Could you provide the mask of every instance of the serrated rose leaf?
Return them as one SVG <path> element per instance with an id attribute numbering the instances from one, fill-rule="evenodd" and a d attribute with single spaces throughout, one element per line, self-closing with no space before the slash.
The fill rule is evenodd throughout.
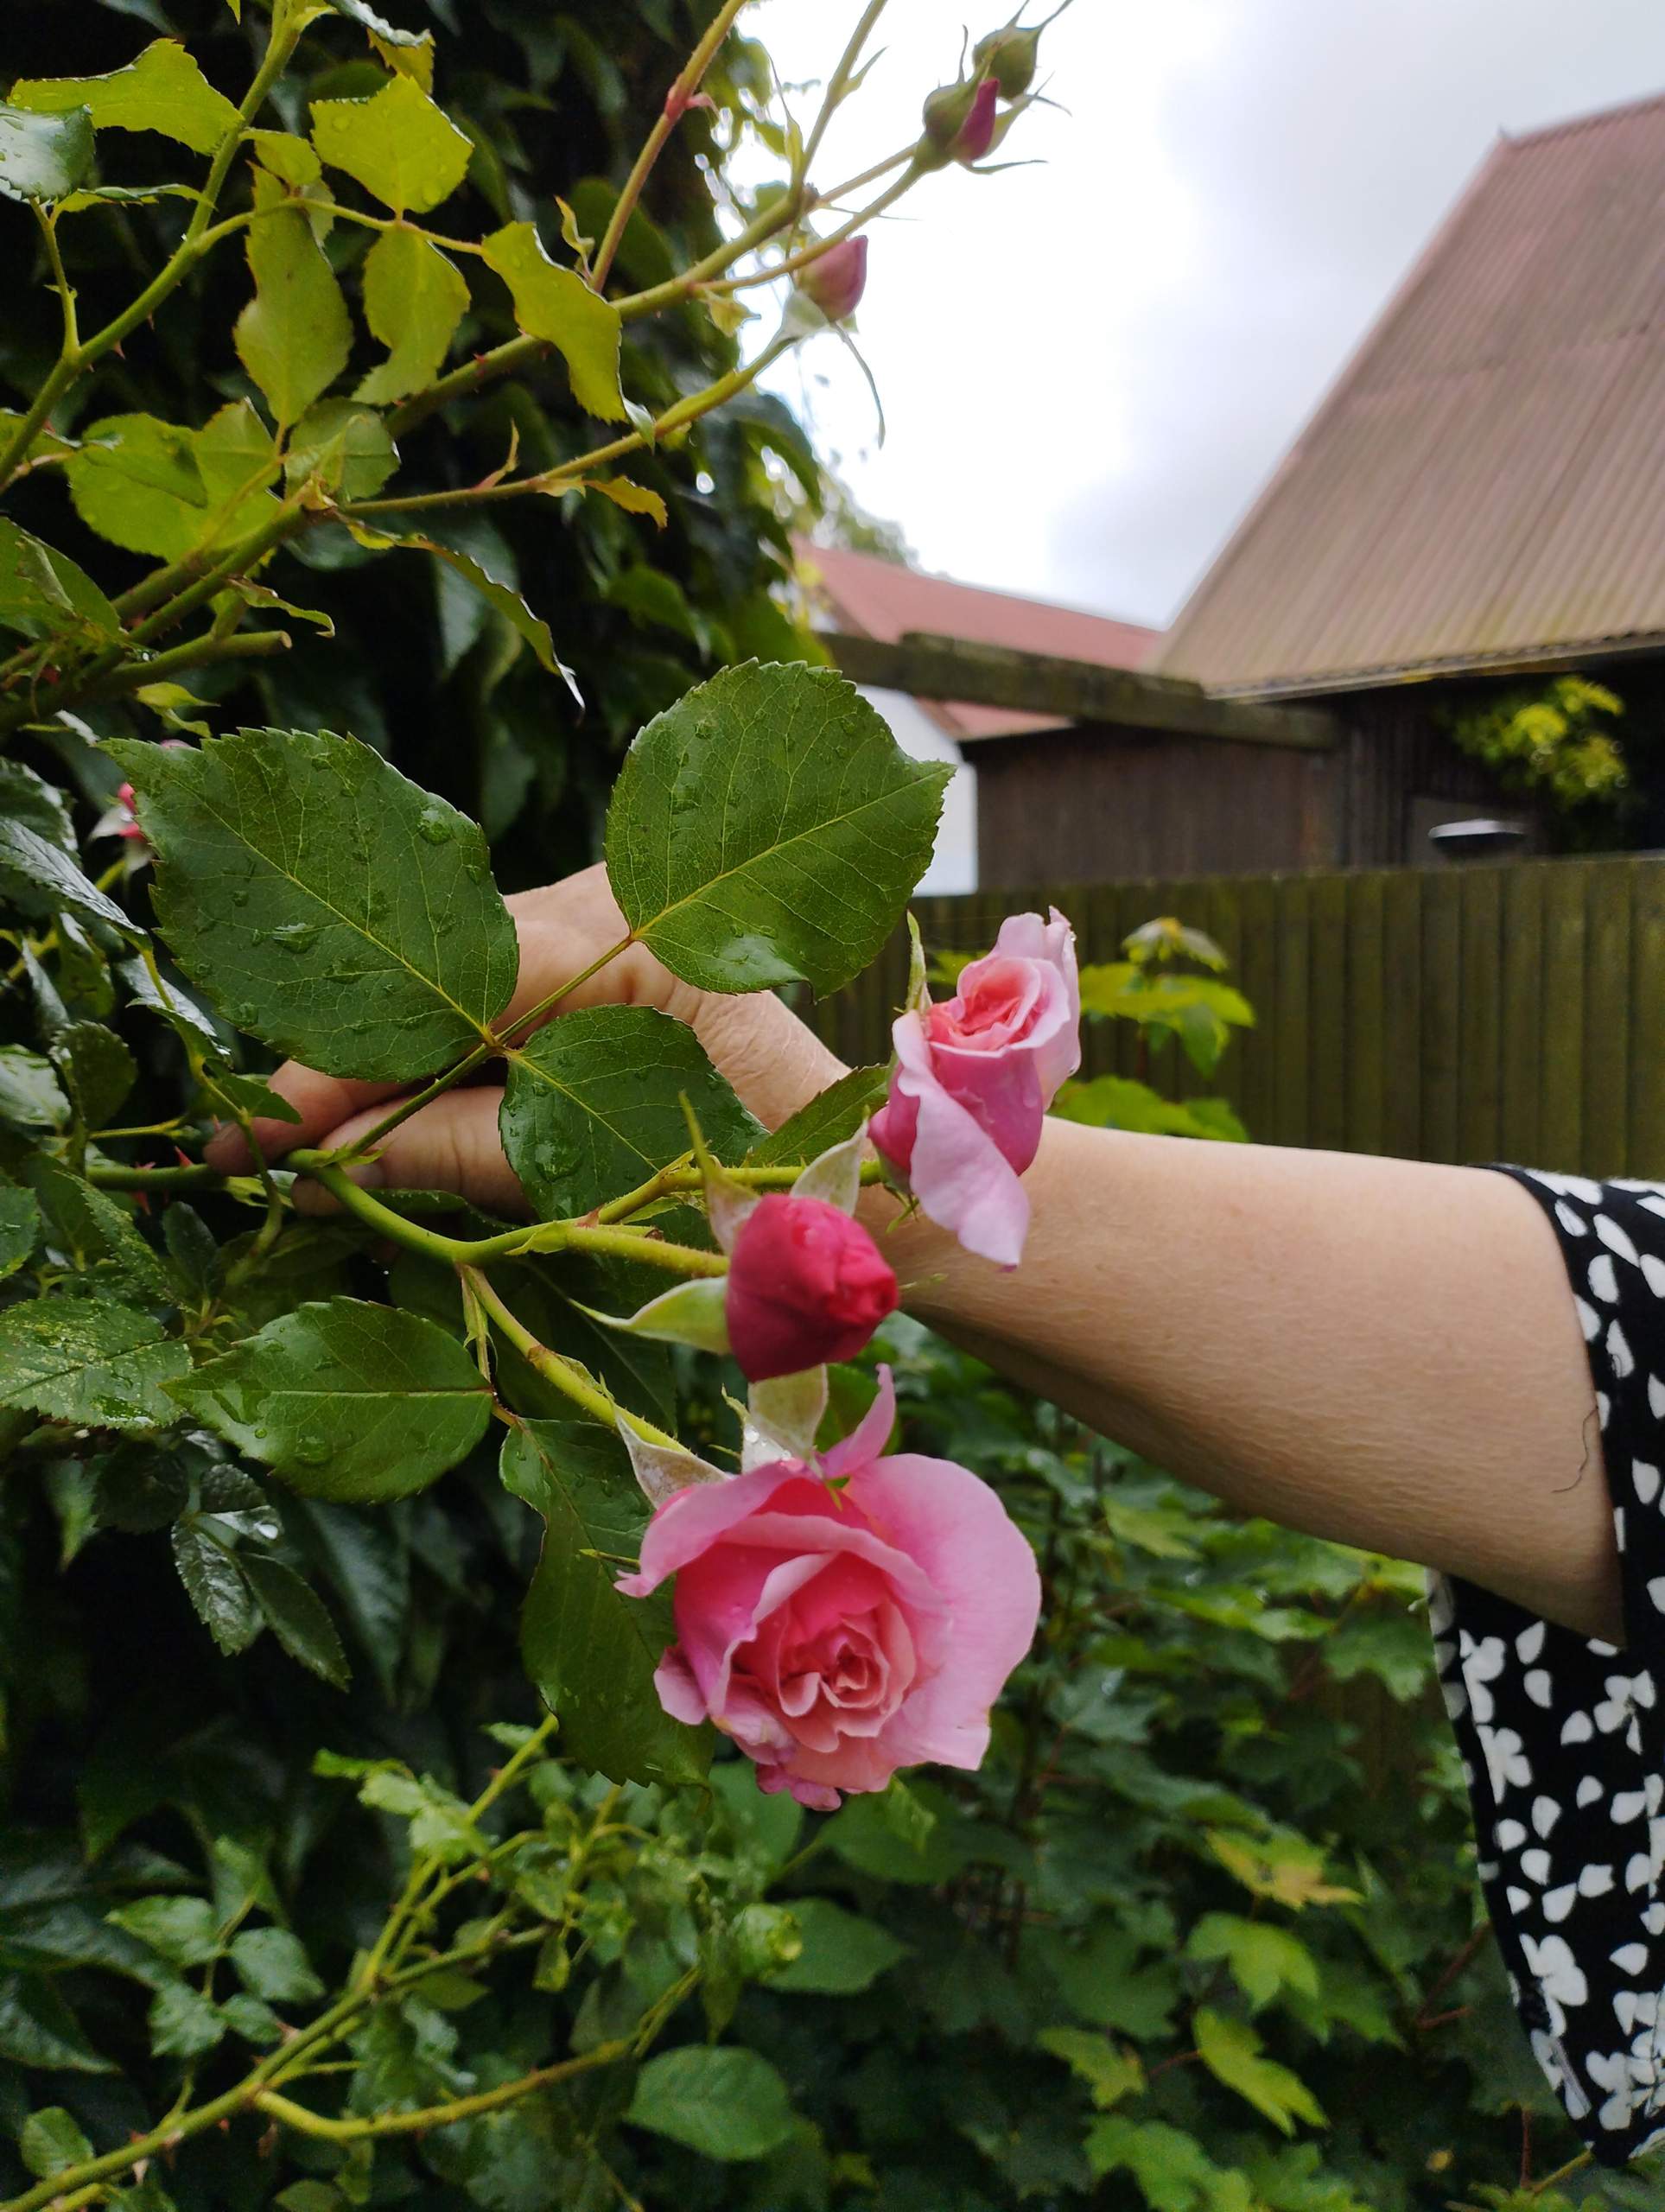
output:
<path id="1" fill-rule="evenodd" d="M 503 226 L 483 240 L 483 257 L 510 288 L 516 320 L 522 330 L 554 346 L 567 365 L 575 400 L 588 413 L 605 421 L 624 421 L 626 410 L 619 380 L 622 323 L 616 309 L 575 271 L 551 262 L 532 223 L 517 222 Z"/>
<path id="2" fill-rule="evenodd" d="M 64 467 L 73 503 L 88 529 L 127 550 L 176 559 L 196 549 L 244 536 L 272 511 L 269 493 L 245 491 L 258 461 L 272 455 L 272 441 L 247 401 L 223 407 L 197 432 L 139 413 L 105 417 L 89 424 Z"/>
<path id="3" fill-rule="evenodd" d="M 181 1580 L 198 1616 L 221 1651 L 231 1656 L 248 1648 L 263 1624 L 238 1560 L 227 1548 L 189 1518 L 177 1522 L 171 1532 L 170 1545 Z"/>
<path id="4" fill-rule="evenodd" d="M 369 99 L 329 99 L 312 103 L 312 142 L 324 163 L 341 170 L 397 213 L 428 212 L 452 194 L 461 182 L 472 155 L 472 143 L 410 76 L 400 73 Z"/>
<path id="5" fill-rule="evenodd" d="M 0 518 L 0 624 L 32 639 L 60 637 L 78 643 L 117 639 L 121 633 L 121 620 L 105 594 L 73 561 L 4 518 Z"/>
<path id="6" fill-rule="evenodd" d="M 421 233 L 397 227 L 379 234 L 366 257 L 362 272 L 364 315 L 372 334 L 389 349 L 387 359 L 369 372 L 359 385 L 356 396 L 362 401 L 384 405 L 401 399 L 432 382 L 440 370 L 471 297 L 466 280 L 444 253 Z"/>
<path id="7" fill-rule="evenodd" d="M 116 1428 L 139 1428 L 168 1425 L 179 1411 L 163 1387 L 189 1371 L 189 1355 L 183 1344 L 167 1338 L 150 1315 L 104 1299 L 60 1296 L 15 1306 L 0 1314 L 0 1408 L 31 1411 L 57 1421 Z"/>
<path id="8" fill-rule="evenodd" d="M 256 219 L 247 233 L 246 253 L 256 295 L 238 316 L 232 336 L 238 358 L 264 395 L 279 426 L 295 425 L 346 366 L 351 346 L 351 324 L 340 287 L 300 207 L 287 207 L 282 182 L 262 168 L 253 172 Z"/>
<path id="9" fill-rule="evenodd" d="M 0 891 L 29 912 L 49 913 L 65 911 L 116 930 L 130 939 L 143 939 L 145 934 L 117 904 L 94 885 L 61 849 L 21 821 L 0 817 Z"/>
<path id="10" fill-rule="evenodd" d="M 613 1587 L 617 1576 L 635 1563 L 648 1513 L 619 1440 L 589 1422 L 543 1421 L 521 1423 L 505 1439 L 500 1470 L 505 1488 L 531 1504 L 546 1522 L 542 1556 L 522 1613 L 522 1652 L 529 1675 L 560 1722 L 562 1745 L 569 1756 L 618 1781 L 698 1781 L 709 1764 L 710 1735 L 670 1719 L 661 1706 L 652 1676 L 672 1632 L 664 1609 L 625 1599 Z"/>
<path id="11" fill-rule="evenodd" d="M 299 1573 L 266 1555 L 251 1551 L 243 1559 L 244 1570 L 264 1618 L 289 1656 L 338 1689 L 348 1687 L 350 1672 L 337 1630 L 324 1603 Z"/>
<path id="12" fill-rule="evenodd" d="M 240 1028 L 328 1073 L 401 1082 L 430 1071 L 474 1045 L 512 994 L 519 961 L 514 925 L 491 879 L 484 840 L 475 823 L 408 781 L 366 746 L 333 734 L 242 730 L 183 752 L 127 741 L 107 747 L 134 785 L 141 822 L 156 857 L 156 920 L 181 969 Z"/>
<path id="13" fill-rule="evenodd" d="M 322 401 L 309 410 L 295 429 L 285 463 L 285 480 L 292 489 L 311 480 L 346 500 L 368 499 L 381 489 L 398 464 L 398 454 L 382 417 L 368 407 L 340 398 Z"/>
<path id="14" fill-rule="evenodd" d="M 641 2068 L 625 2119 L 630 2123 L 667 2137 L 707 2158 L 731 2162 L 762 2158 L 782 2145 L 797 2125 L 786 2087 L 775 2068 L 758 2052 L 745 2048 L 691 2044 L 651 2057 Z"/>
<path id="15" fill-rule="evenodd" d="M 16 1272 L 29 1260 L 40 1234 L 41 1218 L 39 1206 L 31 1192 L 10 1187 L 0 1189 L 0 1281 Z"/>
<path id="16" fill-rule="evenodd" d="M 492 1395 L 466 1350 L 436 1324 L 407 1312 L 345 1298 L 301 1306 L 172 1386 L 177 1401 L 247 1456 L 263 1462 L 302 1495 L 346 1503 L 380 1503 L 422 1490 L 467 1455 L 485 1432 Z"/>
<path id="17" fill-rule="evenodd" d="M 147 48 L 129 66 L 96 77 L 18 80 L 12 87 L 10 99 L 15 106 L 45 115 L 85 109 L 93 127 L 157 132 L 199 153 L 211 153 L 240 121 L 237 107 L 211 86 L 193 58 L 178 41 L 162 38 Z"/>
<path id="18" fill-rule="evenodd" d="M 504 1147 L 534 1208 L 546 1218 L 581 1214 L 638 1185 L 688 1150 L 688 1128 L 682 1101 L 686 1096 L 714 1152 L 737 1160 L 757 1138 L 759 1126 L 713 1066 L 690 1028 L 651 1008 L 613 1007 L 591 1008 L 556 1019 L 508 1057 L 508 1078 L 499 1121 Z"/>
<path id="19" fill-rule="evenodd" d="M 0 103 L 0 194 L 16 200 L 45 202 L 63 200 L 80 185 L 93 164 L 95 143 L 92 120 L 84 107 L 60 115 L 45 116 Z"/>
<path id="20" fill-rule="evenodd" d="M 631 928 L 676 975 L 701 988 L 733 993 L 804 981 L 820 995 L 845 984 L 875 958 L 931 857 L 949 767 L 909 760 L 874 709 L 836 672 L 797 664 L 747 664 L 723 671 L 647 724 L 628 751 L 608 808 L 605 846 L 608 878 Z"/>

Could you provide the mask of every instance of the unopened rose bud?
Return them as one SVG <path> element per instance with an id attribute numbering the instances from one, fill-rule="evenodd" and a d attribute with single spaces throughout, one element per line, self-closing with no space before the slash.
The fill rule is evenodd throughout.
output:
<path id="1" fill-rule="evenodd" d="M 898 1302 L 897 1278 L 866 1230 L 836 1206 L 823 1200 L 775 1193 L 763 1198 L 748 1216 L 732 1249 L 724 1307 L 733 1354 L 749 1382 L 761 1382 L 855 1356 Z"/>
<path id="2" fill-rule="evenodd" d="M 974 49 L 974 67 L 979 78 L 992 76 L 997 83 L 1000 98 L 1011 102 L 1030 89 L 1036 72 L 1040 33 L 1039 28 L 1023 29 L 1009 27 L 987 35 Z"/>
<path id="3" fill-rule="evenodd" d="M 142 840 L 144 833 L 138 823 L 135 811 L 135 790 L 130 782 L 124 782 L 119 786 L 117 796 L 118 806 L 124 818 L 116 825 L 116 834 L 128 840 Z"/>
<path id="4" fill-rule="evenodd" d="M 951 151 L 969 116 L 979 89 L 973 81 L 963 81 L 939 87 L 926 98 L 923 111 L 925 134 L 931 143 L 946 156 Z"/>
<path id="5" fill-rule="evenodd" d="M 805 267 L 798 276 L 798 289 L 835 323 L 848 319 L 859 305 L 866 287 L 869 239 L 863 235 L 846 238 Z"/>
<path id="6" fill-rule="evenodd" d="M 950 149 L 953 157 L 963 163 L 972 163 L 981 159 L 990 149 L 995 129 L 997 104 L 1001 92 L 996 77 L 987 74 L 979 82 L 966 120 Z"/>

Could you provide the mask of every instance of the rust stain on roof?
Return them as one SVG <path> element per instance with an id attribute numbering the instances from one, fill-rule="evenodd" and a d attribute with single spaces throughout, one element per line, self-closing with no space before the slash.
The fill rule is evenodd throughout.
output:
<path id="1" fill-rule="evenodd" d="M 1131 671 L 1147 665 L 1161 634 L 1154 629 L 928 575 L 876 556 L 799 541 L 797 549 L 811 595 L 833 619 L 833 626 L 893 644 L 910 633 L 928 633 Z M 1057 715 L 1037 715 L 966 702 L 919 702 L 947 734 L 959 741 L 1021 734 L 1068 726 Z"/>
<path id="2" fill-rule="evenodd" d="M 1320 690 L 1560 651 L 1619 649 L 1665 637 L 1665 95 L 1499 143 L 1168 634 L 1155 666 L 1224 690 Z"/>

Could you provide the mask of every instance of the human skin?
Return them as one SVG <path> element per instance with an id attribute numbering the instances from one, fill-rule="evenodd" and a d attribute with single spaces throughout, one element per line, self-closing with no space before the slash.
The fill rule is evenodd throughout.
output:
<path id="1" fill-rule="evenodd" d="M 1020 1269 L 996 1270 L 879 1188 L 865 1194 L 862 1214 L 900 1278 L 907 1310 L 1090 1425 L 1249 1514 L 1463 1576 L 1582 1632 L 1621 1640 L 1618 1571 L 1592 1382 L 1557 1241 L 1536 1203 L 1509 1178 L 1482 1171 L 1353 1155 L 1144 1136 L 1050 1120 L 1026 1182 L 1033 1217 Z M 724 997 L 692 989 L 632 944 L 562 1002 L 567 1010 L 608 1001 L 651 1006 L 688 1023 L 753 1114 L 773 1128 L 843 1071 L 839 1061 L 772 995 Z M 357 1173 L 365 1183 L 454 1191 L 505 1215 L 524 1207 L 497 1136 L 498 1089 L 451 1091 L 411 1116 Z M 601 868 L 511 899 L 523 947 L 514 1009 L 526 1010 L 626 935 Z M 257 1125 L 270 1157 L 294 1145 L 337 1147 L 376 1124 L 395 1088 L 333 1079 L 290 1062 L 272 1080 L 302 1120 Z M 222 1168 L 240 1165 L 241 1138 L 226 1130 L 209 1149 Z M 302 1186 L 302 1204 L 331 1204 Z"/>

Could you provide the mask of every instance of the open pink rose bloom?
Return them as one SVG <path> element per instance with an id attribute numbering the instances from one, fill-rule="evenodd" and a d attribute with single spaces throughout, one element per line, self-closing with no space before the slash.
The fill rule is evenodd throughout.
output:
<path id="1" fill-rule="evenodd" d="M 906 1176 L 924 1213 L 970 1250 L 1007 1267 L 1018 1263 L 1027 1231 L 1030 1208 L 1019 1179 L 1035 1157 L 1045 1111 L 1060 1086 L 1079 1066 L 1079 993 L 1073 931 L 1055 908 L 1046 920 L 1031 913 L 1007 918 L 991 953 L 964 969 L 953 1000 L 904 1014 L 893 1027 L 897 1062 L 887 1104 L 871 1122 L 871 1141 Z"/>
<path id="2" fill-rule="evenodd" d="M 709 1719 L 757 1764 L 759 1786 L 819 1809 L 835 1809 L 842 1792 L 879 1791 L 898 1768 L 928 1762 L 975 1770 L 988 1747 L 989 1708 L 1034 1637 L 1041 1592 L 1033 1550 L 990 1487 L 956 1464 L 910 1454 L 880 1458 L 894 1416 L 889 1370 L 881 1370 L 880 1396 L 859 1427 L 817 1463 L 781 1459 L 730 1479 L 680 1490 L 657 1510 L 643 1542 L 640 1571 L 617 1585 L 628 1596 L 646 1596 L 674 1573 L 677 1643 L 667 1649 L 655 1680 L 665 1711 L 691 1726 Z"/>

